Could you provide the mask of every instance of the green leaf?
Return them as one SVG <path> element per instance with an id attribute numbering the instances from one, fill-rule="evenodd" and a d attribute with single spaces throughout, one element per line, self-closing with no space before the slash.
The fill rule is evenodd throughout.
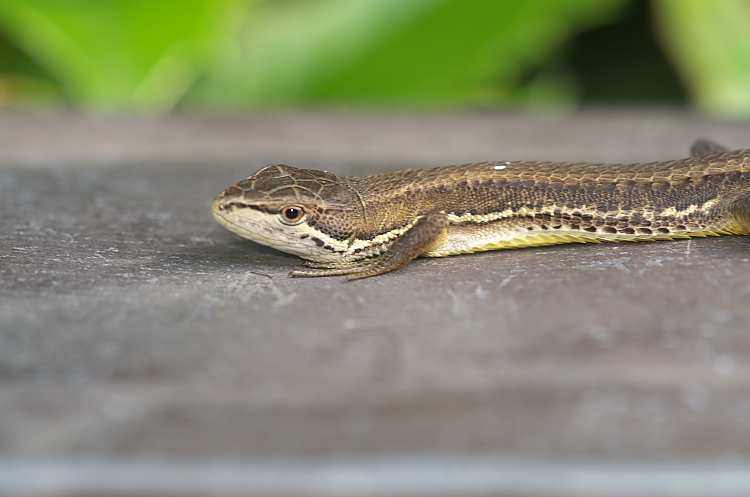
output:
<path id="1" fill-rule="evenodd" d="M 698 106 L 712 113 L 730 116 L 750 116 L 750 2 L 743 0 L 658 0 L 654 3 L 656 18 L 664 44 L 690 90 Z"/>
<path id="2" fill-rule="evenodd" d="M 527 69 L 553 56 L 563 43 L 580 29 L 602 23 L 612 18 L 624 1 L 574 0 L 408 0 L 287 0 L 264 2 L 243 28 L 238 44 L 225 51 L 190 95 L 188 103 L 229 107 L 239 104 L 250 107 L 301 104 L 347 103 L 429 105 L 491 105 L 510 102 L 519 96 L 514 91 Z M 541 85 L 542 92 L 526 92 L 525 96 L 537 94 L 563 99 L 573 98 L 568 82 L 550 80 Z"/>
<path id="3" fill-rule="evenodd" d="M 171 108 L 201 72 L 207 56 L 212 52 L 218 30 L 226 24 L 226 17 L 236 10 L 237 0 L 0 0 L 0 24 L 13 41 L 49 71 L 72 100 L 93 108 L 162 111 Z"/>

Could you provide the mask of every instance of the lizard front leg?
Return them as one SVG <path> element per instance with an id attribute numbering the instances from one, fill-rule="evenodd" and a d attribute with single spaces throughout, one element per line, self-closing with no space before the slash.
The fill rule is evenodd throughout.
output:
<path id="1" fill-rule="evenodd" d="M 411 228 L 396 239 L 387 251 L 378 256 L 360 261 L 356 263 L 346 263 L 339 267 L 333 267 L 325 269 L 307 269 L 291 271 L 290 276 L 299 277 L 315 277 L 324 276 L 347 275 L 350 281 L 377 275 L 392 271 L 401 267 L 420 255 L 444 234 L 448 224 L 448 219 L 444 212 L 429 213 L 417 221 Z"/>

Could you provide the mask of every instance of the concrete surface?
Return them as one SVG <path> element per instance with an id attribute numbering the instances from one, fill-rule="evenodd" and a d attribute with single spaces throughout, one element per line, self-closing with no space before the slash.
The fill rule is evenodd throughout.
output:
<path id="1" fill-rule="evenodd" d="M 0 496 L 122 495 L 750 495 L 750 238 L 738 237 L 632 244 L 571 245 L 419 260 L 392 274 L 346 284 L 341 278 L 289 279 L 299 259 L 239 239 L 213 223 L 208 206 L 220 190 L 272 161 L 344 173 L 360 173 L 484 160 L 527 159 L 610 161 L 655 160 L 685 156 L 693 138 L 708 137 L 737 148 L 750 147 L 750 123 L 721 121 L 669 111 L 588 111 L 568 118 L 498 114 L 450 115 L 284 114 L 237 117 L 122 118 L 0 114 Z"/>

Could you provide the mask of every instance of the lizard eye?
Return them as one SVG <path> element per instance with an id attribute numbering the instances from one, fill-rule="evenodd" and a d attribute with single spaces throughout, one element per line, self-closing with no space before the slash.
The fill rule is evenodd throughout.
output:
<path id="1" fill-rule="evenodd" d="M 282 208 L 280 212 L 281 217 L 281 221 L 285 224 L 292 225 L 296 225 L 301 223 L 304 219 L 305 215 L 305 211 L 303 207 L 295 205 L 290 205 Z"/>

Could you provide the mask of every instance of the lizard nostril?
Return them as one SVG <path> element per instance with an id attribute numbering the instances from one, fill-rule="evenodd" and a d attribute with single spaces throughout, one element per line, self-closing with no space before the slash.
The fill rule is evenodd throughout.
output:
<path id="1" fill-rule="evenodd" d="M 233 210 L 236 206 L 236 201 L 230 200 L 229 202 L 222 194 L 214 201 L 215 208 L 219 211 L 229 211 Z"/>

